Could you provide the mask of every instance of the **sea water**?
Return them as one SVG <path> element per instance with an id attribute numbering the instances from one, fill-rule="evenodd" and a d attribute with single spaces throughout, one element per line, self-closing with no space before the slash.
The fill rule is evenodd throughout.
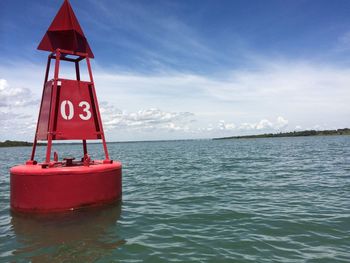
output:
<path id="1" fill-rule="evenodd" d="M 350 262 L 350 136 L 330 136 L 326 137 L 275 138 L 263 139 L 176 141 L 124 143 L 112 143 L 108 145 L 111 157 L 123 161 L 123 201 L 113 205 L 52 215 L 20 215 L 11 213 L 9 209 L 10 188 L 9 183 L 9 168 L 28 159 L 31 147 L 0 148 L 0 262 L 222 262 Z M 57 145 L 53 147 L 61 157 L 72 156 L 81 157 L 82 149 L 81 145 Z M 94 159 L 103 158 L 102 145 L 87 145 Z M 38 147 L 38 160 L 44 160 L 45 147 Z"/>

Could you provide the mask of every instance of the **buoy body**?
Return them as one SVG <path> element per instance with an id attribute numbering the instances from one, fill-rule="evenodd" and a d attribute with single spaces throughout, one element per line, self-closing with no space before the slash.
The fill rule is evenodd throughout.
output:
<path id="1" fill-rule="evenodd" d="M 11 207 L 13 211 L 28 212 L 52 212 L 72 210 L 88 206 L 92 206 L 115 202 L 121 199 L 122 193 L 122 167 L 120 162 L 113 162 L 109 164 L 105 164 L 102 162 L 95 161 L 96 164 L 88 166 L 77 166 L 61 167 L 63 166 L 43 168 L 41 165 L 21 165 L 13 167 L 10 171 L 11 189 Z"/>
<path id="2" fill-rule="evenodd" d="M 110 159 L 108 151 L 91 68 L 90 59 L 94 56 L 68 0 L 65 0 L 39 45 L 38 49 L 51 52 L 48 57 L 42 97 L 31 156 L 25 165 L 16 166 L 10 169 L 11 179 L 11 210 L 26 212 L 50 212 L 72 210 L 82 207 L 114 202 L 121 199 L 122 193 L 122 168 L 121 163 Z M 81 161 L 75 161 L 71 156 L 59 160 L 58 153 L 54 152 L 52 161 L 52 148 L 54 140 L 78 140 L 83 143 Z M 101 140 L 105 157 L 104 161 L 92 161 L 88 151 L 87 140 Z M 73 63 L 75 67 L 75 79 L 60 78 L 60 65 L 61 61 Z M 47 141 L 45 160 L 39 164 L 35 159 L 37 141 Z M 80 64 L 85 60 L 89 79 L 81 81 Z M 49 81 L 51 61 L 55 61 L 53 78 Z"/>

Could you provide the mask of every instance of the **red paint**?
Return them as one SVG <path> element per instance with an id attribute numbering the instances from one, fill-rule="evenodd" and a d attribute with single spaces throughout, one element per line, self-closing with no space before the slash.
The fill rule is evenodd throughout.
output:
<path id="1" fill-rule="evenodd" d="M 60 79 L 57 88 L 56 102 L 52 102 L 54 108 L 53 110 L 57 116 L 53 116 L 54 120 L 52 140 L 74 140 L 101 139 L 101 131 L 102 129 L 98 120 L 98 116 L 95 105 L 96 101 L 92 92 L 93 86 L 90 82 Z M 51 104 L 51 94 L 54 87 L 53 81 L 48 81 L 44 88 L 45 88 L 42 108 L 39 119 L 38 140 L 47 140 L 49 130 L 48 121 L 50 117 L 48 114 L 49 108 Z M 63 117 L 69 117 L 71 115 L 71 120 Z M 71 107 L 65 102 L 69 102 L 72 107 Z M 63 109 L 63 116 L 62 113 L 62 107 Z"/>
<path id="2" fill-rule="evenodd" d="M 49 168 L 44 169 L 39 165 L 22 165 L 11 168 L 11 206 L 13 210 L 27 212 L 47 212 L 71 210 L 82 207 L 95 205 L 117 201 L 122 197 L 122 189 L 121 162 L 114 162 L 111 164 L 101 164 L 86 166 L 80 166 Z"/>
<path id="3" fill-rule="evenodd" d="M 61 8 L 52 23 L 39 46 L 38 49 L 52 51 L 48 58 L 40 108 L 31 157 L 25 164 L 11 168 L 11 209 L 21 211 L 42 212 L 59 211 L 112 202 L 121 199 L 122 189 L 122 167 L 120 162 L 113 162 L 109 157 L 91 69 L 90 59 L 93 55 L 77 19 L 68 1 L 65 0 Z M 77 157 L 77 161 L 70 157 L 59 160 L 59 155 L 55 151 L 53 161 L 51 157 L 51 149 L 53 140 L 79 140 L 83 143 L 82 155 Z M 88 152 L 87 140 L 102 140 L 105 159 L 101 161 L 92 161 Z M 60 61 L 74 62 L 76 76 L 75 80 L 64 79 L 59 77 Z M 47 141 L 46 157 L 44 162 L 38 163 L 35 159 L 37 140 Z M 81 81 L 80 76 L 80 68 L 79 63 L 85 59 L 89 76 L 89 81 Z M 55 60 L 53 80 L 48 80 L 51 60 Z"/>
<path id="4" fill-rule="evenodd" d="M 35 156 L 37 140 L 42 140 L 47 141 L 47 147 L 45 163 L 50 163 L 52 143 L 53 140 L 82 140 L 84 153 L 87 154 L 87 149 L 86 140 L 93 139 L 101 139 L 105 155 L 105 160 L 109 163 L 109 156 L 103 129 L 93 78 L 90 61 L 90 57 L 94 57 L 87 50 L 83 50 L 73 45 L 70 37 L 64 35 L 61 39 L 52 38 L 50 43 L 54 46 L 54 49 L 48 46 L 43 42 L 39 45 L 39 49 L 53 51 L 48 58 L 44 83 L 42 98 L 33 148 L 30 161 L 33 161 Z M 77 19 L 70 5 L 68 0 L 65 0 L 63 4 L 45 35 L 49 37 L 52 31 L 54 35 L 58 32 L 71 30 L 84 36 L 86 47 L 88 47 L 85 37 Z M 64 79 L 59 77 L 60 64 L 61 60 L 74 63 L 76 76 L 76 80 L 72 80 Z M 80 63 L 85 59 L 89 75 L 89 81 L 81 81 L 80 76 Z M 51 60 L 55 60 L 54 77 L 52 80 L 48 80 L 50 70 Z"/>
<path id="5" fill-rule="evenodd" d="M 76 52 L 87 53 L 90 58 L 94 58 L 93 54 L 78 21 L 70 4 L 68 0 L 65 0 L 55 17 L 43 38 L 38 47 L 39 50 L 50 51 L 54 52 L 57 48 Z"/>
<path id="6" fill-rule="evenodd" d="M 84 154 L 88 152 L 85 150 L 86 146 L 84 142 L 89 139 L 101 139 L 102 142 L 106 160 L 109 160 L 109 156 L 104 135 L 103 127 L 98 104 L 89 57 L 85 54 L 70 52 L 71 51 L 57 49 L 56 52 L 49 54 L 46 71 L 42 98 L 35 137 L 31 160 L 34 160 L 37 140 L 48 140 L 48 145 L 46 155 L 46 163 L 49 163 L 51 158 L 51 149 L 53 140 L 82 140 L 84 145 Z M 60 61 L 62 60 L 75 63 L 76 75 L 76 80 L 63 79 L 59 77 Z M 86 60 L 90 81 L 80 81 L 80 71 L 79 62 Z M 54 79 L 48 80 L 50 68 L 51 60 L 55 60 Z"/>
<path id="7" fill-rule="evenodd" d="M 48 138 L 48 127 L 50 115 L 49 114 L 51 102 L 52 89 L 53 85 L 53 80 L 46 82 L 45 87 L 44 85 L 43 98 L 39 118 L 37 132 L 37 139 L 40 140 L 47 140 Z"/>

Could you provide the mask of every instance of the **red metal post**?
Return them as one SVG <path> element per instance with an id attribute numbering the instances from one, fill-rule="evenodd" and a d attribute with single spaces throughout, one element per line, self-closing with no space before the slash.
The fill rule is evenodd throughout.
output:
<path id="1" fill-rule="evenodd" d="M 52 143 L 54 128 L 55 111 L 57 107 L 53 107 L 56 103 L 56 99 L 58 82 L 59 70 L 61 53 L 59 49 L 57 49 L 56 52 L 55 73 L 54 71 L 54 84 L 52 92 L 50 112 L 49 126 L 48 131 L 48 138 L 46 156 L 46 163 L 50 163 L 51 151 Z"/>
<path id="2" fill-rule="evenodd" d="M 75 63 L 76 77 L 77 81 L 80 81 L 80 74 L 79 61 L 75 61 Z M 87 145 L 86 140 L 81 141 L 83 142 L 83 149 L 84 157 L 87 153 Z"/>
<path id="3" fill-rule="evenodd" d="M 80 73 L 79 62 L 77 61 L 75 61 L 76 76 L 77 81 L 80 81 Z"/>
<path id="4" fill-rule="evenodd" d="M 86 58 L 88 70 L 90 78 L 90 80 L 92 84 L 92 89 L 95 103 L 96 103 L 95 107 L 96 107 L 97 116 L 100 130 L 101 133 L 101 137 L 104 151 L 106 160 L 110 160 L 105 138 L 104 133 L 101 116 L 100 114 L 99 107 L 95 90 L 93 77 L 90 62 L 88 55 Z"/>
<path id="5" fill-rule="evenodd" d="M 83 140 L 83 147 L 84 157 L 87 153 L 87 145 L 86 140 Z"/>
<path id="6" fill-rule="evenodd" d="M 89 57 L 86 57 L 86 59 L 88 70 L 89 75 L 90 79 L 90 81 L 93 85 L 94 83 L 91 67 Z"/>
<path id="7" fill-rule="evenodd" d="M 50 69 L 51 61 L 51 53 L 48 57 L 46 70 L 44 82 L 43 86 L 42 97 L 39 112 L 38 117 L 36 130 L 35 134 L 34 139 L 31 156 L 30 160 L 33 161 L 34 161 L 35 154 L 36 150 L 37 140 L 37 135 L 39 124 L 40 113 L 42 106 L 44 95 L 45 85 L 48 80 L 49 73 Z"/>

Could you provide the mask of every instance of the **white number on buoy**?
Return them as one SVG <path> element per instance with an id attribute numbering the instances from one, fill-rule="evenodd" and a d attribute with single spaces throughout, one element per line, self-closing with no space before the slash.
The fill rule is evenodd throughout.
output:
<path id="1" fill-rule="evenodd" d="M 61 113 L 62 118 L 66 120 L 71 120 L 74 116 L 74 108 L 73 103 L 69 100 L 63 100 L 60 107 Z M 83 108 L 83 110 L 84 114 L 79 114 L 80 119 L 84 120 L 88 120 L 90 119 L 92 115 L 90 109 L 91 106 L 90 105 L 87 101 L 82 101 L 79 103 L 79 107 Z M 67 116 L 66 105 L 68 105 L 68 114 Z"/>
<path id="2" fill-rule="evenodd" d="M 83 120 L 89 120 L 91 117 L 90 105 L 89 103 L 85 101 L 82 101 L 79 103 L 79 107 L 84 107 L 83 110 L 85 114 L 86 112 L 86 115 L 82 114 L 79 114 L 79 117 Z"/>
<path id="3" fill-rule="evenodd" d="M 72 102 L 68 100 L 63 100 L 65 101 L 62 101 L 60 109 L 61 111 L 61 115 L 63 119 L 67 120 L 71 120 L 73 118 L 74 114 L 74 108 Z M 66 105 L 68 105 L 68 114 L 67 116 L 66 109 Z"/>

